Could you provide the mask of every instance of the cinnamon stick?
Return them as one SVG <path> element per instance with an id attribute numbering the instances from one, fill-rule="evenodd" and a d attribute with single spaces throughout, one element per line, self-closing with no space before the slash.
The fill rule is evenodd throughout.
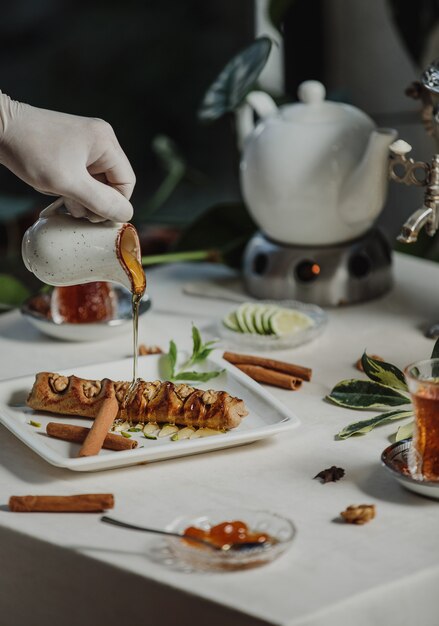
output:
<path id="1" fill-rule="evenodd" d="M 86 437 L 80 450 L 78 456 L 81 457 L 97 455 L 101 449 L 104 441 L 119 411 L 119 404 L 114 393 L 110 397 L 103 399 L 101 406 L 90 430 Z"/>
<path id="2" fill-rule="evenodd" d="M 256 381 L 262 383 L 282 388 L 293 390 L 299 389 L 303 381 L 299 378 L 274 370 L 255 365 L 248 365 L 239 363 L 234 365 Z"/>
<path id="3" fill-rule="evenodd" d="M 11 512 L 101 512 L 114 507 L 114 498 L 113 494 L 79 494 L 81 495 L 63 496 L 11 496 L 9 500 L 9 508 Z"/>
<path id="4" fill-rule="evenodd" d="M 63 423 L 49 422 L 46 427 L 46 433 L 51 437 L 75 443 L 83 443 L 91 429 L 86 427 Z M 106 449 L 117 451 L 127 450 L 136 448 L 138 444 L 137 439 L 128 439 L 120 435 L 109 433 L 105 437 L 102 447 Z"/>
<path id="5" fill-rule="evenodd" d="M 222 358 L 233 364 L 261 366 L 260 367 L 281 372 L 306 381 L 310 381 L 312 376 L 312 369 L 298 365 L 277 360 L 245 354 L 234 353 L 225 351 Z"/>

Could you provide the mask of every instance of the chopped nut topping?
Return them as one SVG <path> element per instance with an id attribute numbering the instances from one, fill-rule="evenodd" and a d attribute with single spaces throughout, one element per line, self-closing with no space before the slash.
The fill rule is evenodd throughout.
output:
<path id="1" fill-rule="evenodd" d="M 86 397 L 90 399 L 91 398 L 95 397 L 100 392 L 101 388 L 101 381 L 86 381 L 83 385 L 83 392 Z"/>
<path id="2" fill-rule="evenodd" d="M 130 427 L 130 423 L 129 422 L 125 420 L 119 419 L 116 424 L 113 425 L 112 430 L 114 432 L 121 432 L 126 430 Z"/>
<path id="3" fill-rule="evenodd" d="M 114 386 L 116 397 L 119 403 L 123 403 L 124 400 L 130 383 L 126 382 L 119 381 L 114 383 Z"/>
<path id="4" fill-rule="evenodd" d="M 175 387 L 175 391 L 178 396 L 183 400 L 189 396 L 194 390 L 194 388 L 186 384 L 180 384 Z"/>
<path id="5" fill-rule="evenodd" d="M 119 403 L 122 403 L 125 397 L 125 391 L 122 387 L 119 391 L 116 392 L 116 398 Z"/>
<path id="6" fill-rule="evenodd" d="M 158 390 L 161 385 L 161 381 L 155 381 L 151 382 L 144 382 L 143 385 L 144 385 L 142 393 L 144 399 L 148 401 L 152 399 L 156 394 Z"/>
<path id="7" fill-rule="evenodd" d="M 364 504 L 360 505 L 353 505 L 349 506 L 346 510 L 340 513 L 341 517 L 343 518 L 346 523 L 362 525 L 370 521 L 375 518 L 376 512 L 375 505 L 369 505 Z"/>
<path id="8" fill-rule="evenodd" d="M 52 389 L 55 393 L 61 393 L 67 388 L 69 380 L 68 377 L 62 376 L 55 374 L 49 378 L 49 383 Z"/>
<path id="9" fill-rule="evenodd" d="M 216 391 L 212 390 L 207 390 L 202 396 L 202 402 L 208 405 L 212 404 L 216 401 L 217 397 L 217 395 Z"/>

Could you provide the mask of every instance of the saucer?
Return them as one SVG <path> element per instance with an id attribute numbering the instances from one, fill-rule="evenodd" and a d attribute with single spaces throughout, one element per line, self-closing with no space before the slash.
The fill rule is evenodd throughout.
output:
<path id="1" fill-rule="evenodd" d="M 309 317 L 311 322 L 310 326 L 300 329 L 293 333 L 279 336 L 273 335 L 263 335 L 251 333 L 244 333 L 231 330 L 224 325 L 223 318 L 217 322 L 216 331 L 222 339 L 224 343 L 232 347 L 238 346 L 252 350 L 272 350 L 287 349 L 299 346 L 313 340 L 323 332 L 328 321 L 328 315 L 323 309 L 316 305 L 301 302 L 293 300 L 259 300 L 253 302 L 258 304 L 275 305 L 288 309 L 302 313 Z M 229 313 L 234 311 L 237 307 L 235 306 Z"/>
<path id="2" fill-rule="evenodd" d="M 412 439 L 406 439 L 395 443 L 385 449 L 381 456 L 381 461 L 386 468 L 399 483 L 407 489 L 421 495 L 435 499 L 439 499 L 439 481 L 435 482 L 429 481 L 420 481 L 413 478 L 410 474 L 408 467 L 408 454 L 411 444 Z"/>
<path id="3" fill-rule="evenodd" d="M 31 306 L 34 296 L 25 301 L 21 308 L 21 313 L 30 323 L 44 334 L 62 340 L 79 342 L 104 340 L 132 329 L 132 313 L 131 292 L 119 286 L 113 286 L 116 302 L 116 313 L 114 318 L 103 321 L 91 323 L 57 323 L 50 317 L 36 311 Z M 140 303 L 139 310 L 139 316 L 147 312 L 151 306 L 151 299 L 145 294 Z"/>
<path id="4" fill-rule="evenodd" d="M 230 571 L 258 567 L 271 562 L 283 554 L 290 546 L 296 534 L 296 528 L 290 520 L 279 515 L 268 511 L 259 511 L 237 507 L 230 510 L 209 510 L 197 515 L 191 515 L 177 518 L 167 527 L 168 531 L 183 533 L 191 525 L 207 531 L 214 525 L 227 521 L 240 520 L 246 523 L 252 531 L 268 533 L 275 541 L 271 543 L 241 551 L 226 551 L 226 552 L 202 549 L 186 543 L 180 539 L 169 537 L 168 542 L 169 547 L 175 558 L 195 569 L 203 570 Z"/>

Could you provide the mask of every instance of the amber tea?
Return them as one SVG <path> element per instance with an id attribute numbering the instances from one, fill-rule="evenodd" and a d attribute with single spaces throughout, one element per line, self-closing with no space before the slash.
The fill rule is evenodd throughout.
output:
<path id="1" fill-rule="evenodd" d="M 52 296 L 51 309 L 52 317 L 55 322 L 72 323 L 78 324 L 85 323 L 93 323 L 112 319 L 115 315 L 115 297 L 111 285 L 106 282 L 91 282 L 84 284 L 55 288 Z"/>
<path id="2" fill-rule="evenodd" d="M 406 369 L 406 378 L 413 402 L 415 415 L 415 426 L 412 444 L 409 454 L 409 469 L 412 476 L 418 480 L 439 481 L 439 359 L 431 359 L 414 364 Z"/>

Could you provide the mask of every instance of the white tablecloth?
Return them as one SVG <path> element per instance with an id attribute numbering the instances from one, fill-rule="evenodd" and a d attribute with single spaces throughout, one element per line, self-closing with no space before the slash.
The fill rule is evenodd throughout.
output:
<path id="1" fill-rule="evenodd" d="M 337 381 L 358 375 L 352 365 L 365 349 L 401 366 L 430 355 L 434 342 L 423 337 L 422 328 L 439 317 L 439 266 L 408 257 L 395 256 L 396 287 L 386 297 L 366 304 L 330 311 L 330 322 L 324 334 L 312 343 L 272 355 L 314 368 L 313 381 L 296 393 L 274 389 L 272 393 L 295 411 L 303 424 L 288 434 L 239 448 L 100 473 L 78 474 L 50 466 L 0 427 L 0 624 L 7 626 L 39 626 L 52 623 L 89 625 L 137 624 L 246 625 L 330 626 L 379 624 L 437 626 L 439 610 L 439 503 L 404 491 L 380 465 L 379 458 L 397 424 L 378 429 L 363 437 L 338 442 L 333 437 L 346 423 L 369 415 L 335 407 L 322 399 Z M 44 493 L 63 494 L 83 492 L 114 492 L 116 500 L 115 516 L 149 525 L 164 526 L 177 515 L 221 507 L 226 511 L 236 505 L 271 510 L 292 518 L 299 532 L 290 550 L 278 560 L 259 569 L 230 573 L 198 573 L 182 571 L 158 549 L 156 538 L 103 525 L 94 514 L 11 514 L 6 506 L 10 494 Z M 140 341 L 165 347 L 170 338 L 188 347 L 192 320 L 203 329 L 233 304 L 181 295 L 181 285 L 186 281 L 227 275 L 227 271 L 209 264 L 161 267 L 150 272 L 149 285 L 154 309 L 141 320 Z M 46 369 L 54 370 L 121 358 L 130 354 L 131 334 L 94 344 L 68 344 L 41 336 L 16 311 L 0 317 L 0 380 Z M 366 526 L 352 526 L 336 522 L 339 512 L 354 503 L 375 503 L 378 517 Z M 312 477 L 331 464 L 345 468 L 347 474 L 340 482 L 323 485 Z"/>

